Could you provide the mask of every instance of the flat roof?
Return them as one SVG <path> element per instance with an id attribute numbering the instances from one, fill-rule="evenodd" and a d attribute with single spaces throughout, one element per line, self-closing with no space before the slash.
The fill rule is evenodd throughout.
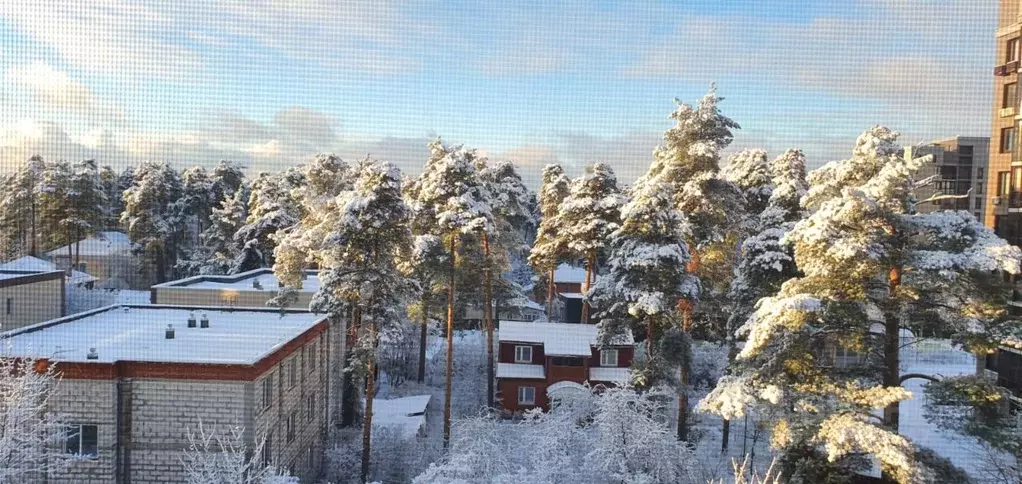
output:
<path id="1" fill-rule="evenodd" d="M 502 342 L 518 342 L 543 344 L 545 355 L 570 356 L 591 356 L 591 346 L 599 346 L 597 325 L 564 323 L 501 321 L 498 332 L 498 340 Z M 618 337 L 613 341 L 613 345 L 622 346 L 629 346 L 635 344 L 631 334 Z"/>
<path id="2" fill-rule="evenodd" d="M 64 271 L 29 271 L 7 270 L 0 269 L 0 287 L 7 287 L 44 281 L 59 279 L 63 280 L 64 275 Z"/>
<path id="3" fill-rule="evenodd" d="M 120 361 L 208 364 L 255 364 L 326 319 L 325 315 L 292 310 L 282 313 L 277 309 L 260 310 L 256 309 L 234 310 L 180 306 L 146 305 L 115 305 L 2 333 L 0 344 L 8 345 L 6 356 L 44 358 L 56 362 L 89 363 L 109 363 Z M 200 321 L 203 313 L 210 319 L 210 328 L 187 328 L 187 320 L 191 313 Z M 168 324 L 173 324 L 175 339 L 166 339 L 165 334 Z M 98 359 L 90 360 L 86 357 L 91 347 L 97 349 Z"/>
<path id="4" fill-rule="evenodd" d="M 261 268 L 233 275 L 201 275 L 154 285 L 154 289 L 164 288 L 187 289 L 245 291 L 275 293 L 282 287 L 271 269 L 267 268 Z M 317 276 L 319 271 L 311 270 L 306 272 L 307 278 L 303 281 L 301 293 L 313 293 L 319 290 L 320 282 Z M 258 279 L 261 289 L 257 288 L 252 284 Z"/>

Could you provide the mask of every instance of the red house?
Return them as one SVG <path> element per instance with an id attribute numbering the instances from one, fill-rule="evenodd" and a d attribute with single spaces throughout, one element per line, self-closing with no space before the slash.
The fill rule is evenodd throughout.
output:
<path id="1" fill-rule="evenodd" d="M 538 407 L 548 410 L 551 395 L 563 390 L 581 389 L 583 383 L 608 385 L 629 380 L 634 352 L 634 342 L 630 334 L 615 340 L 613 345 L 598 347 L 598 331 L 595 325 L 538 322 L 501 321 L 498 334 L 499 348 L 497 371 L 498 396 L 504 409 L 509 412 L 516 412 Z"/>

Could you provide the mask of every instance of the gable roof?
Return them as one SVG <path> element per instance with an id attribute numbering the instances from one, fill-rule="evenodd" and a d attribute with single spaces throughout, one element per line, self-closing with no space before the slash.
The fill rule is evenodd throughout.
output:
<path id="1" fill-rule="evenodd" d="M 545 355 L 558 356 L 592 356 L 591 347 L 599 346 L 597 325 L 539 322 L 500 321 L 498 340 L 502 342 L 518 342 L 543 344 Z M 629 346 L 635 343 L 630 333 L 617 338 L 611 343 L 616 346 Z"/>

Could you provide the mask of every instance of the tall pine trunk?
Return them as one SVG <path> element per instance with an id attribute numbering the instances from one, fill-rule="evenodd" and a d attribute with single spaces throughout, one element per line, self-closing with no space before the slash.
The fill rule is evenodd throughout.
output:
<path id="1" fill-rule="evenodd" d="M 443 440 L 444 449 L 449 448 L 451 425 L 451 401 L 453 370 L 453 333 L 455 290 L 455 263 L 457 240 L 457 232 L 451 234 L 450 251 L 450 261 L 448 287 L 446 338 L 447 347 L 445 381 Z"/>
<path id="2" fill-rule="evenodd" d="M 66 231 L 66 235 L 68 243 L 67 247 L 68 259 L 68 274 L 69 276 L 74 263 L 73 254 L 73 250 L 75 243 L 73 239 L 73 232 L 71 227 L 69 226 Z"/>
<path id="3" fill-rule="evenodd" d="M 897 387 L 901 385 L 900 378 L 900 342 L 899 338 L 900 328 L 900 320 L 897 314 L 897 306 L 895 301 L 896 293 L 901 283 L 901 267 L 892 267 L 888 274 L 888 307 L 885 308 L 884 337 L 883 345 L 884 359 L 883 387 Z M 893 402 L 884 408 L 883 415 L 883 423 L 891 431 L 897 434 L 899 430 L 900 410 L 900 402 Z M 887 482 L 894 482 L 893 478 L 886 472 L 882 472 L 882 478 Z"/>
<path id="4" fill-rule="evenodd" d="M 555 273 L 555 268 L 551 268 L 549 272 L 548 280 L 547 295 L 547 320 L 552 322 L 554 317 L 552 312 L 553 310 L 553 299 L 555 296 L 555 283 L 554 279 Z"/>
<path id="5" fill-rule="evenodd" d="M 594 251 L 587 254 L 586 263 L 586 273 L 583 286 L 583 294 L 588 295 L 591 283 L 594 279 L 594 268 L 596 260 L 596 253 Z M 583 300 L 581 319 L 581 323 L 585 324 L 589 323 L 590 313 L 591 309 L 587 301 Z"/>
<path id="6" fill-rule="evenodd" d="M 690 372 L 691 356 L 682 363 L 679 378 L 679 382 L 677 436 L 678 440 L 683 441 L 687 441 L 689 432 L 688 423 L 688 417 L 689 413 L 687 391 L 690 380 Z M 682 330 L 686 335 L 690 335 L 692 324 L 692 315 L 694 307 L 692 301 L 682 299 L 678 304 L 682 310 Z M 698 275 L 701 261 L 698 251 L 692 250 L 692 259 L 687 263 L 686 271 L 693 275 Z M 690 243 L 690 247 L 695 245 Z"/>
<path id="7" fill-rule="evenodd" d="M 420 329 L 419 342 L 418 369 L 418 373 L 417 377 L 418 383 L 424 383 L 426 364 L 426 349 L 428 328 L 429 316 L 428 290 L 424 290 L 422 298 L 422 320 Z"/>
<path id="8" fill-rule="evenodd" d="M 361 468 L 361 482 L 365 483 L 369 482 L 369 477 L 371 457 L 371 439 L 373 412 L 373 407 L 375 392 L 375 357 L 376 323 L 374 319 L 369 326 L 369 339 L 373 347 L 369 354 L 369 358 L 367 366 L 367 381 L 365 402 L 365 413 L 363 427 L 363 444 Z"/>
<path id="9" fill-rule="evenodd" d="M 483 314 L 486 331 L 487 351 L 487 404 L 491 409 L 494 405 L 494 365 L 493 342 L 494 331 L 493 310 L 492 283 L 492 272 L 490 256 L 490 247 L 488 235 L 484 231 L 482 238 L 484 253 L 484 310 Z"/>

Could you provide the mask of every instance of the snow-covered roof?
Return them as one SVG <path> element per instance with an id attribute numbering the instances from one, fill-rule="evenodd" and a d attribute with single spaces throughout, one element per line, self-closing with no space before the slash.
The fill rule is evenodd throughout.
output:
<path id="1" fill-rule="evenodd" d="M 373 427 L 389 427 L 397 429 L 406 438 L 411 438 L 417 435 L 425 423 L 427 407 L 431 399 L 431 395 L 418 395 L 401 398 L 389 399 L 374 398 L 373 403 Z"/>
<path id="2" fill-rule="evenodd" d="M 219 290 L 268 292 L 276 293 L 281 287 L 271 268 L 261 268 L 233 275 L 200 275 L 156 285 L 153 288 L 161 288 Z M 308 277 L 303 281 L 301 293 L 313 293 L 319 290 L 320 282 L 317 276 L 318 271 L 307 271 Z M 259 282 L 261 289 L 253 286 L 255 281 Z"/>
<path id="3" fill-rule="evenodd" d="M 497 378 L 511 378 L 534 379 L 545 379 L 544 365 L 505 363 L 497 363 Z"/>
<path id="4" fill-rule="evenodd" d="M 589 380 L 597 382 L 628 382 L 631 378 L 631 368 L 605 367 L 594 367 L 590 369 Z"/>
<path id="5" fill-rule="evenodd" d="M 884 325 L 880 323 L 872 323 L 869 330 L 871 334 L 883 335 L 887 332 Z M 899 328 L 899 338 L 914 338 L 914 334 L 910 329 L 906 328 Z"/>
<path id="6" fill-rule="evenodd" d="M 568 299 L 583 299 L 584 295 L 580 293 L 559 293 L 559 296 Z"/>
<path id="7" fill-rule="evenodd" d="M 526 304 L 525 304 L 524 308 L 545 312 L 546 306 L 531 300 L 527 300 Z"/>
<path id="8" fill-rule="evenodd" d="M 71 244 L 73 252 L 77 255 L 86 256 L 104 256 L 121 255 L 130 256 L 132 245 L 130 240 L 125 233 L 113 231 L 103 231 L 83 239 L 78 244 Z M 49 257 L 62 256 L 66 256 L 68 253 L 68 245 L 46 252 Z"/>
<path id="9" fill-rule="evenodd" d="M 576 267 L 565 263 L 559 265 L 554 272 L 554 279 L 555 283 L 576 283 L 580 284 L 584 283 L 586 273 L 584 268 Z"/>
<path id="10" fill-rule="evenodd" d="M 498 333 L 498 341 L 536 343 L 543 344 L 545 354 L 555 356 L 591 356 L 591 346 L 598 346 L 598 330 L 595 325 L 583 324 L 536 322 L 501 321 Z M 612 345 L 633 345 L 634 341 L 631 334 L 618 337 Z"/>
<path id="11" fill-rule="evenodd" d="M 213 308 L 192 308 L 181 306 L 140 305 L 136 306 L 114 305 L 88 312 L 17 329 L 3 334 L 9 355 L 50 359 L 60 362 L 90 362 L 109 363 L 119 361 L 216 364 L 253 364 L 261 360 L 324 320 L 325 316 L 299 311 L 287 311 L 283 315 L 277 310 L 221 310 Z M 210 319 L 210 328 L 187 328 L 188 314 L 194 314 L 198 320 L 205 313 Z M 175 330 L 175 339 L 165 339 L 165 333 L 169 323 Z M 98 360 L 88 360 L 86 356 L 91 348 L 97 348 Z"/>
<path id="12" fill-rule="evenodd" d="M 45 272 L 51 272 L 59 270 L 54 263 L 31 256 L 24 256 L 24 257 L 0 264 L 0 271 L 13 271 L 38 273 Z M 71 275 L 66 281 L 70 284 L 82 284 L 99 280 L 97 278 L 84 272 L 72 270 Z"/>

